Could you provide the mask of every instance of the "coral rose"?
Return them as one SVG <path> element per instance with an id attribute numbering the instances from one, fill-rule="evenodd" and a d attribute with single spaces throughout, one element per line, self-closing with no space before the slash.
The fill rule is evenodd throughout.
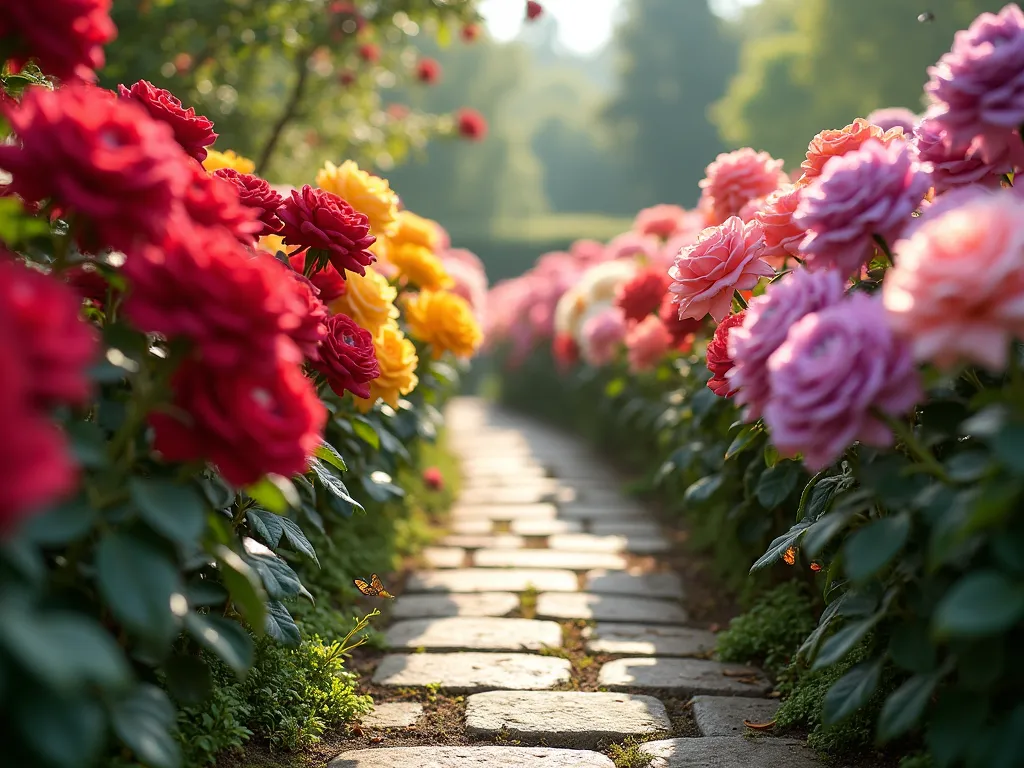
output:
<path id="1" fill-rule="evenodd" d="M 394 246 L 389 249 L 389 263 L 395 267 L 398 276 L 404 281 L 425 290 L 433 290 L 451 287 L 454 282 L 445 270 L 443 263 L 439 257 L 425 247 L 411 243 L 406 243 Z"/>
<path id="2" fill-rule="evenodd" d="M 751 300 L 742 325 L 732 330 L 729 336 L 728 355 L 734 366 L 729 375 L 733 388 L 738 391 L 736 398 L 738 404 L 745 406 L 744 419 L 751 423 L 761 417 L 764 406 L 770 396 L 768 361 L 771 356 L 784 342 L 791 327 L 804 316 L 838 303 L 844 295 L 844 279 L 838 272 L 830 270 L 813 271 L 798 269 L 768 285 L 764 294 Z"/>
<path id="3" fill-rule="evenodd" d="M 483 341 L 483 334 L 468 302 L 462 297 L 447 291 L 424 291 L 411 297 L 405 305 L 407 325 L 412 336 L 431 345 L 433 358 L 438 359 L 447 351 L 459 358 L 468 358 L 474 355 Z"/>
<path id="4" fill-rule="evenodd" d="M 861 148 L 830 161 L 821 177 L 804 190 L 794 221 L 796 225 L 807 229 L 808 233 L 800 246 L 809 269 L 837 267 L 845 276 L 856 272 L 874 255 L 877 236 L 890 244 L 911 221 L 911 216 L 930 187 L 929 168 L 914 161 L 906 143 L 897 141 L 887 147 L 870 139 Z"/>
<path id="5" fill-rule="evenodd" d="M 253 245 L 264 225 L 259 219 L 260 211 L 241 202 L 237 186 L 230 180 L 226 180 L 216 175 L 209 175 L 197 166 L 191 170 L 190 184 L 186 187 L 183 198 L 184 210 L 194 223 L 204 227 L 224 228 L 243 244 Z"/>
<path id="6" fill-rule="evenodd" d="M 627 320 L 640 321 L 658 310 L 668 292 L 668 288 L 671 281 L 666 273 L 656 268 L 648 268 L 640 271 L 631 279 L 620 285 L 614 302 L 622 309 Z"/>
<path id="7" fill-rule="evenodd" d="M 393 234 L 397 227 L 398 207 L 398 197 L 391 189 L 388 181 L 360 169 L 354 161 L 346 160 L 339 167 L 327 162 L 317 175 L 317 185 L 347 201 L 354 208 L 368 217 L 371 233 L 385 236 Z"/>
<path id="8" fill-rule="evenodd" d="M 874 414 L 874 410 L 895 418 L 911 410 L 921 397 L 920 381 L 908 346 L 891 331 L 879 298 L 856 292 L 840 302 L 803 318 L 791 327 L 786 340 L 768 361 L 771 395 L 763 413 L 772 441 L 783 455 L 803 454 L 805 465 L 815 472 L 838 460 L 855 441 L 887 448 L 892 442 L 891 429 Z"/>
<path id="9" fill-rule="evenodd" d="M 227 370 L 212 368 L 197 360 L 186 360 L 172 379 L 174 411 L 156 412 L 149 417 L 155 434 L 154 447 L 168 461 L 192 461 L 202 458 L 213 463 L 228 482 L 237 487 L 251 485 L 270 472 L 287 477 L 306 471 L 308 459 L 320 444 L 327 413 L 311 384 L 296 363 L 297 350 L 280 350 L 258 366 L 246 364 Z M 291 342 L 282 338 L 280 344 L 291 347 Z"/>
<path id="10" fill-rule="evenodd" d="M 628 326 L 621 309 L 608 304 L 600 304 L 592 308 L 583 318 L 580 328 L 580 344 L 582 356 L 590 366 L 600 367 L 611 362 L 625 338 Z"/>
<path id="11" fill-rule="evenodd" d="M 989 162 L 983 159 L 980 151 L 970 149 L 970 143 L 950 144 L 947 140 L 947 134 L 938 122 L 926 116 L 916 128 L 911 146 L 915 159 L 932 165 L 931 181 L 936 193 L 941 194 L 951 189 L 979 183 L 994 187 L 1000 186 L 1000 176 L 1024 167 L 1024 144 L 1014 142 L 1001 148 L 993 147 Z"/>
<path id="12" fill-rule="evenodd" d="M 755 222 L 745 224 L 737 217 L 731 217 L 723 225 L 704 230 L 695 245 L 681 251 L 669 273 L 673 280 L 669 288 L 679 306 L 679 318 L 701 319 L 709 314 L 719 323 L 730 313 L 733 292 L 752 289 L 762 277 L 771 276 L 775 271 L 761 259 L 764 251 L 764 237 L 759 224 Z"/>
<path id="13" fill-rule="evenodd" d="M 488 130 L 488 124 L 486 119 L 483 114 L 476 110 L 468 107 L 463 107 L 456 112 L 455 119 L 457 130 L 459 135 L 472 141 L 481 141 L 486 138 Z"/>
<path id="14" fill-rule="evenodd" d="M 761 226 L 765 240 L 765 252 L 763 257 L 776 267 L 780 267 L 787 257 L 800 257 L 800 245 L 806 234 L 806 230 L 794 222 L 794 215 L 800 203 L 803 188 L 792 185 L 787 185 L 770 194 L 754 218 Z"/>
<path id="15" fill-rule="evenodd" d="M 399 311 L 394 302 L 397 296 L 397 289 L 389 284 L 386 278 L 373 269 L 368 267 L 364 276 L 351 275 L 347 281 L 345 293 L 331 304 L 332 311 L 345 313 L 361 326 L 375 335 L 382 326 L 393 323 L 399 317 Z"/>
<path id="16" fill-rule="evenodd" d="M 636 373 L 654 368 L 657 364 L 673 345 L 673 336 L 661 321 L 655 315 L 649 315 L 627 332 L 625 339 L 627 351 L 627 360 L 630 370 Z"/>
<path id="17" fill-rule="evenodd" d="M 380 375 L 380 368 L 377 361 L 372 333 L 358 326 L 349 316 L 339 313 L 333 315 L 327 320 L 326 333 L 320 352 L 319 359 L 312 364 L 314 369 L 324 375 L 331 389 L 340 397 L 348 390 L 360 398 L 368 398 L 370 394 L 369 383 Z"/>
<path id="18" fill-rule="evenodd" d="M 241 204 L 254 210 L 263 226 L 261 231 L 256 233 L 259 238 L 280 232 L 283 225 L 277 214 L 283 200 L 282 196 L 272 188 L 267 181 L 251 174 L 244 174 L 230 168 L 222 168 L 214 172 L 213 176 L 233 185 Z"/>
<path id="19" fill-rule="evenodd" d="M 204 169 L 211 173 L 224 168 L 230 168 L 240 173 L 253 174 L 255 171 L 255 163 L 251 160 L 237 154 L 231 150 L 227 150 L 223 152 L 212 150 L 208 150 L 207 156 L 202 162 Z"/>
<path id="20" fill-rule="evenodd" d="M 361 275 L 365 273 L 365 268 L 376 260 L 367 249 L 376 240 L 369 232 L 369 223 L 366 215 L 358 212 L 343 199 L 329 192 L 306 185 L 300 190 L 293 190 L 277 213 L 283 224 L 281 234 L 285 243 L 298 246 L 299 252 L 309 248 L 326 254 L 331 264 L 343 275 L 346 270 Z"/>
<path id="21" fill-rule="evenodd" d="M 185 109 L 180 100 L 167 90 L 157 87 L 145 80 L 140 80 L 129 88 L 123 85 L 118 85 L 118 92 L 122 98 L 131 100 L 143 106 L 154 119 L 167 123 L 173 130 L 175 139 L 189 155 L 201 163 L 206 159 L 209 146 L 214 143 L 218 135 L 213 131 L 214 125 L 212 121 L 201 115 L 197 115 L 194 108 Z"/>
<path id="22" fill-rule="evenodd" d="M 414 344 L 405 336 L 395 323 L 389 323 L 380 327 L 374 336 L 374 347 L 380 370 L 380 376 L 370 382 L 370 398 L 356 400 L 357 407 L 364 412 L 370 410 L 378 400 L 382 400 L 393 408 L 397 408 L 399 398 L 411 393 L 419 383 L 416 371 L 419 361 Z"/>
<path id="23" fill-rule="evenodd" d="M 736 394 L 737 390 L 734 382 L 727 379 L 727 374 L 734 368 L 734 362 L 729 351 L 729 341 L 736 328 L 744 322 L 746 311 L 742 311 L 728 316 L 717 325 L 713 336 L 706 349 L 706 365 L 712 376 L 707 385 L 718 397 L 729 398 Z"/>
<path id="24" fill-rule="evenodd" d="M 980 193 L 920 225 L 909 238 L 896 244 L 897 265 L 889 271 L 883 284 L 883 300 L 891 325 L 909 341 L 916 358 L 949 369 L 961 363 L 977 363 L 997 373 L 1006 368 L 1011 339 L 1024 339 L 1024 228 L 1024 202 L 1010 192 Z"/>
<path id="25" fill-rule="evenodd" d="M 1018 130 L 1024 123 L 1024 13 L 1017 4 L 1007 4 L 999 14 L 981 13 L 967 30 L 956 33 L 951 51 L 942 56 L 936 65 L 927 69 L 930 79 L 924 88 L 934 104 L 928 112 L 945 134 L 947 147 L 966 147 L 978 151 L 985 161 L 991 163 L 1012 144 L 1019 144 L 1021 140 Z"/>
<path id="26" fill-rule="evenodd" d="M 781 185 L 788 182 L 788 178 L 782 169 L 783 161 L 774 159 L 766 152 L 759 152 L 747 147 L 728 153 L 721 153 L 705 170 L 706 177 L 698 184 L 702 190 L 702 200 L 711 214 L 711 225 L 720 225 L 733 216 L 737 216 L 749 201 L 768 195 Z"/>
<path id="27" fill-rule="evenodd" d="M 170 126 L 154 120 L 138 104 L 116 99 L 110 92 L 86 85 L 71 85 L 52 91 L 42 88 L 28 88 L 19 104 L 7 103 L 4 113 L 21 142 L 0 146 L 0 167 L 14 176 L 7 189 L 33 205 L 48 199 L 74 220 L 75 231 L 83 247 L 90 251 L 107 246 L 126 251 L 139 241 L 155 241 L 162 236 L 174 206 L 178 203 L 192 174 L 185 154 L 174 140 Z"/>
<path id="28" fill-rule="evenodd" d="M 811 140 L 805 159 L 801 165 L 803 173 L 797 184 L 801 186 L 807 185 L 822 174 L 825 166 L 831 159 L 857 150 L 870 139 L 874 139 L 887 146 L 896 141 L 902 142 L 907 140 L 900 127 L 885 131 L 878 126 L 872 125 L 863 118 L 857 118 L 853 123 L 841 129 L 831 129 L 820 132 Z"/>
<path id="29" fill-rule="evenodd" d="M 103 46 L 115 39 L 117 30 L 110 16 L 112 0 L 48 0 L 44 5 L 18 0 L 7 0 L 0 15 L 0 38 L 15 73 L 29 60 L 33 58 L 45 73 L 66 82 L 95 80 L 95 70 L 101 69 L 105 62 Z"/>
<path id="30" fill-rule="evenodd" d="M 667 240 L 680 232 L 684 227 L 687 211 L 679 206 L 668 204 L 661 204 L 641 210 L 634 219 L 633 230 L 642 235 L 653 236 L 663 240 Z"/>

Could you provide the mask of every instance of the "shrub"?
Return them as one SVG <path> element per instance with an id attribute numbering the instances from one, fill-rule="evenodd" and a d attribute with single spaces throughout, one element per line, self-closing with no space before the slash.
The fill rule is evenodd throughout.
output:
<path id="1" fill-rule="evenodd" d="M 732 620 L 728 628 L 717 636 L 717 653 L 725 662 L 760 662 L 769 674 L 776 676 L 790 664 L 794 651 L 814 627 L 814 608 L 805 585 L 797 582 L 786 582 L 764 593 L 747 612 Z"/>

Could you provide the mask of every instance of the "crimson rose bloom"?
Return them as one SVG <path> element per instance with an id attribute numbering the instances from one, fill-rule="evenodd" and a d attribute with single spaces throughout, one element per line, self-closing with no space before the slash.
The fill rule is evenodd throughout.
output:
<path id="1" fill-rule="evenodd" d="M 164 122 L 171 126 L 176 140 L 188 154 L 201 163 L 208 156 L 207 147 L 214 143 L 218 135 L 213 131 L 214 123 L 203 115 L 197 115 L 194 108 L 185 109 L 180 100 L 167 90 L 156 87 L 148 81 L 140 80 L 129 88 L 123 85 L 118 85 L 118 92 L 122 98 L 133 100 L 143 106 L 154 119 Z"/>
<path id="2" fill-rule="evenodd" d="M 277 265 L 288 274 L 289 278 L 286 282 L 294 294 L 295 306 L 291 314 L 295 317 L 287 324 L 295 326 L 287 330 L 290 336 L 308 360 L 319 360 L 319 348 L 327 333 L 326 321 L 328 317 L 328 310 L 319 297 L 320 292 L 308 278 L 267 256 L 258 257 Z"/>
<path id="3" fill-rule="evenodd" d="M 0 166 L 14 176 L 8 189 L 33 205 L 48 199 L 74 219 L 74 228 L 83 247 L 89 250 L 107 246 L 126 251 L 139 241 L 152 242 L 161 239 L 171 213 L 188 185 L 192 169 L 168 125 L 154 120 L 140 106 L 129 101 L 116 99 L 110 92 L 84 85 L 72 85 L 52 91 L 42 88 L 28 88 L 20 104 L 7 104 L 4 111 L 21 143 L 0 146 Z"/>
<path id="4" fill-rule="evenodd" d="M 215 369 L 195 359 L 185 361 L 172 380 L 174 413 L 153 413 L 149 420 L 155 432 L 154 448 L 169 461 L 210 460 L 231 485 L 247 486 L 269 473 L 289 476 L 305 471 L 308 459 L 320 443 L 326 412 L 312 385 L 296 363 L 297 352 L 290 341 L 280 338 L 279 343 L 283 348 L 272 354 L 263 366 L 251 365 L 249 361 L 228 370 Z"/>
<path id="5" fill-rule="evenodd" d="M 435 59 L 429 58 L 423 58 L 418 62 L 416 70 L 417 78 L 422 82 L 428 84 L 434 84 L 439 80 L 441 72 L 441 66 Z"/>
<path id="6" fill-rule="evenodd" d="M 18 71 L 28 60 L 34 58 L 44 72 L 66 82 L 95 80 L 94 70 L 101 69 L 105 61 L 102 47 L 116 38 L 117 30 L 110 16 L 112 0 L 49 0 L 44 3 L 34 3 L 23 0 L 6 0 L 0 14 L 0 38 L 7 49 L 13 44 L 13 50 L 9 55 L 14 71 Z"/>
<path id="7" fill-rule="evenodd" d="M 65 269 L 61 274 L 66 283 L 74 289 L 81 298 L 89 300 L 97 306 L 102 307 L 106 301 L 110 285 L 104 275 L 91 262 L 85 262 Z"/>
<path id="8" fill-rule="evenodd" d="M 254 175 L 241 173 L 231 168 L 222 168 L 214 172 L 214 176 L 232 184 L 235 188 L 240 202 L 244 205 L 255 210 L 264 227 L 255 235 L 262 236 L 279 233 L 283 225 L 277 214 L 284 198 L 271 187 L 267 181 Z"/>
<path id="9" fill-rule="evenodd" d="M 563 370 L 569 369 L 579 361 L 580 353 L 579 346 L 573 337 L 570 333 L 556 333 L 553 339 L 552 346 L 552 353 L 557 364 Z"/>
<path id="10" fill-rule="evenodd" d="M 224 179 L 218 176 L 208 174 L 199 166 L 194 166 L 192 170 L 191 183 L 186 189 L 183 201 L 185 210 L 192 221 L 204 227 L 225 228 L 240 242 L 251 246 L 264 225 L 258 219 L 260 211 L 243 203 L 233 182 Z"/>
<path id="11" fill-rule="evenodd" d="M 742 324 L 746 310 L 727 316 L 716 328 L 713 338 L 708 345 L 706 354 L 707 366 L 714 376 L 708 381 L 708 387 L 719 397 L 728 398 L 733 396 L 737 391 L 725 376 L 733 367 L 734 363 L 728 352 L 728 342 L 732 329 Z"/>
<path id="12" fill-rule="evenodd" d="M 345 280 L 332 264 L 327 264 L 324 268 L 314 273 L 308 278 L 318 291 L 320 300 L 326 304 L 330 303 L 345 294 L 346 290 Z M 297 254 L 289 257 L 289 262 L 293 270 L 303 275 L 306 262 L 309 257 L 308 254 Z"/>
<path id="13" fill-rule="evenodd" d="M 239 243 L 222 230 L 203 229 L 180 220 L 175 226 L 177 233 L 158 246 L 147 246 L 129 255 L 122 270 L 130 285 L 123 307 L 126 317 L 141 330 L 174 338 L 187 338 L 196 345 L 202 364 L 221 368 L 258 367 L 274 354 L 279 336 L 299 326 L 302 308 L 296 305 L 296 295 L 290 283 L 284 280 L 272 259 L 252 258 Z"/>
<path id="14" fill-rule="evenodd" d="M 534 0 L 529 0 L 526 4 L 526 16 L 528 20 L 534 20 L 543 14 L 543 6 Z"/>
<path id="15" fill-rule="evenodd" d="M 369 224 L 367 216 L 357 211 L 342 198 L 329 192 L 306 185 L 300 190 L 292 190 L 290 197 L 286 198 L 279 212 L 279 216 L 283 223 L 281 234 L 285 244 L 297 246 L 299 254 L 309 248 L 327 251 L 332 265 L 342 274 L 346 269 L 365 276 L 365 267 L 374 262 L 376 258 L 366 249 L 375 242 L 376 238 L 369 234 Z"/>
<path id="16" fill-rule="evenodd" d="M 665 271 L 650 267 L 640 271 L 630 280 L 620 287 L 616 299 L 616 305 L 622 308 L 627 320 L 641 321 L 647 316 L 659 309 L 663 300 L 668 293 L 668 288 L 671 281 Z"/>
<path id="17" fill-rule="evenodd" d="M 435 467 L 429 467 L 424 470 L 422 475 L 424 483 L 428 488 L 434 491 L 439 491 L 443 489 L 444 485 L 444 478 L 439 468 Z"/>
<path id="18" fill-rule="evenodd" d="M 485 117 L 478 111 L 467 107 L 459 110 L 456 116 L 457 129 L 460 135 L 473 141 L 481 141 L 486 137 L 488 129 L 488 125 Z"/>
<path id="19" fill-rule="evenodd" d="M 379 377 L 381 373 L 375 351 L 372 334 L 359 326 L 349 317 L 341 312 L 326 319 L 327 333 L 321 347 L 319 360 L 312 363 L 313 368 L 325 376 L 330 387 L 340 397 L 348 390 L 357 397 L 365 399 L 370 397 L 369 382 Z"/>

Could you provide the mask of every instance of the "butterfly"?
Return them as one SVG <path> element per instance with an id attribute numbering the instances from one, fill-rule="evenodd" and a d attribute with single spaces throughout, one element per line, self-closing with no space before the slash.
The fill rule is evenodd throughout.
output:
<path id="1" fill-rule="evenodd" d="M 388 599 L 395 599 L 395 596 L 386 590 L 377 574 L 372 574 L 369 583 L 361 579 L 354 579 L 354 584 L 363 595 Z"/>

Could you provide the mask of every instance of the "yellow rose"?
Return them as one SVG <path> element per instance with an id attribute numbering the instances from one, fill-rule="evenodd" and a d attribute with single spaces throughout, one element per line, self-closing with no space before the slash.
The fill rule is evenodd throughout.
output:
<path id="1" fill-rule="evenodd" d="M 397 226 L 391 237 L 394 245 L 415 244 L 428 249 L 432 252 L 436 251 L 440 243 L 440 232 L 436 223 L 431 220 L 418 216 L 410 211 L 406 210 L 398 213 L 396 222 Z"/>
<path id="2" fill-rule="evenodd" d="M 422 289 L 427 290 L 447 288 L 453 285 L 454 281 L 447 273 L 440 259 L 426 247 L 412 243 L 397 244 L 392 241 L 388 253 L 388 260 L 395 268 L 399 276 Z"/>
<path id="3" fill-rule="evenodd" d="M 398 292 L 382 275 L 371 268 L 367 268 L 365 276 L 350 272 L 346 273 L 346 293 L 330 304 L 333 312 L 346 314 L 360 326 L 375 334 L 386 323 L 393 323 L 400 313 L 394 302 Z"/>
<path id="4" fill-rule="evenodd" d="M 399 398 L 412 392 L 418 384 L 418 378 L 415 372 L 419 361 L 413 343 L 406 338 L 395 322 L 391 322 L 382 326 L 375 335 L 374 346 L 381 373 L 379 377 L 370 382 L 370 399 L 355 398 L 356 406 L 363 412 L 370 410 L 379 398 L 393 408 L 397 407 Z"/>
<path id="5" fill-rule="evenodd" d="M 211 149 L 203 162 L 203 166 L 206 171 L 210 173 L 223 168 L 231 168 L 241 173 L 252 174 L 255 170 L 255 163 L 231 150 L 227 150 L 223 152 Z"/>
<path id="6" fill-rule="evenodd" d="M 317 184 L 320 188 L 337 195 L 345 200 L 354 208 L 368 217 L 371 233 L 379 237 L 388 235 L 396 229 L 398 212 L 398 197 L 390 188 L 388 181 L 360 169 L 354 161 L 346 160 L 339 168 L 328 161 L 316 177 Z"/>
<path id="7" fill-rule="evenodd" d="M 462 297 L 447 291 L 424 291 L 410 298 L 405 306 L 406 318 L 410 332 L 414 337 L 431 345 L 434 358 L 439 358 L 446 352 L 452 352 L 456 357 L 468 358 L 473 356 L 482 342 L 483 334 L 468 302 Z"/>
<path id="8" fill-rule="evenodd" d="M 385 263 L 389 262 L 390 242 L 388 236 L 378 236 L 375 241 L 368 249 L 376 257 L 378 262 Z"/>

